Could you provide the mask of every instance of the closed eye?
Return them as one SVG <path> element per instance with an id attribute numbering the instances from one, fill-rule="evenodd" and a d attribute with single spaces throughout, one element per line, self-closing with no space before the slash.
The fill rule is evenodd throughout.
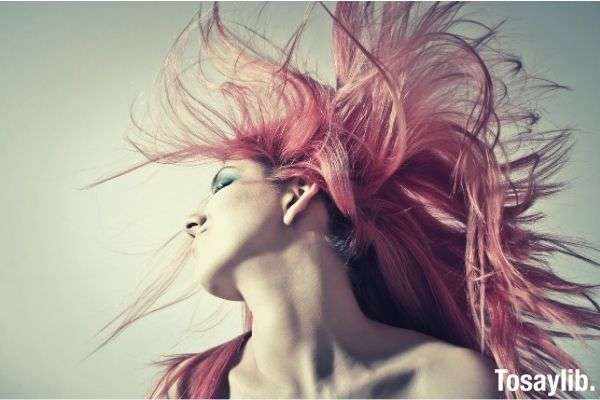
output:
<path id="1" fill-rule="evenodd" d="M 221 182 L 217 185 L 215 187 L 213 191 L 213 195 L 215 193 L 224 187 L 227 186 L 233 182 L 233 180 L 231 179 L 227 180 L 225 180 Z"/>
<path id="2" fill-rule="evenodd" d="M 211 191 L 214 195 L 217 191 L 230 184 L 236 179 L 240 177 L 240 171 L 236 168 L 232 166 L 223 166 L 215 175 L 211 183 Z"/>

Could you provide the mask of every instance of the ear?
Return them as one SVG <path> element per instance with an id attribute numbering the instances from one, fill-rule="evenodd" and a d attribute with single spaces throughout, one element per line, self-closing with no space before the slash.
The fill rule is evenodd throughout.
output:
<path id="1" fill-rule="evenodd" d="M 319 189 L 316 183 L 306 183 L 301 179 L 295 179 L 289 185 L 284 194 L 283 201 L 283 223 L 289 226 L 297 215 L 307 207 L 313 197 L 318 193 Z"/>

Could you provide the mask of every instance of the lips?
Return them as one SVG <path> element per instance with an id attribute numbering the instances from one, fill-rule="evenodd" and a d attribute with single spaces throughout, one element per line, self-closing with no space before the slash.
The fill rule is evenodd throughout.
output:
<path id="1" fill-rule="evenodd" d="M 199 231 L 198 231 L 194 234 L 192 236 L 194 239 L 198 237 L 201 234 L 207 230 L 206 228 L 204 229 L 203 229 Z"/>

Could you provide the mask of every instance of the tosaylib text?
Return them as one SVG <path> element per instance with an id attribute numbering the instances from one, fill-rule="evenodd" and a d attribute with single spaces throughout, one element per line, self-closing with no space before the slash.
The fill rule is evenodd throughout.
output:
<path id="1" fill-rule="evenodd" d="M 550 396 L 556 395 L 557 390 L 568 391 L 595 391 L 594 385 L 591 385 L 587 376 L 578 369 L 562 369 L 559 374 L 552 375 L 548 374 L 512 374 L 506 369 L 495 369 L 498 379 L 498 390 L 502 391 L 506 389 L 509 391 L 515 391 L 520 390 L 524 392 L 533 390 L 546 392 Z"/>

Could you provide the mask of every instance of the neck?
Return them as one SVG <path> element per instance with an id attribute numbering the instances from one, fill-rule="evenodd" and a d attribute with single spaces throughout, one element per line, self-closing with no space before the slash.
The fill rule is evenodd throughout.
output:
<path id="1" fill-rule="evenodd" d="M 366 338 L 373 337 L 375 323 L 367 318 L 359 308 L 343 263 L 322 237 L 310 231 L 301 240 L 296 239 L 278 258 L 261 257 L 259 262 L 242 264 L 237 268 L 235 279 L 241 294 L 253 315 L 252 334 L 246 345 L 243 358 L 261 379 L 295 393 L 309 393 L 323 383 L 333 379 L 334 362 L 336 371 L 352 368 Z"/>

